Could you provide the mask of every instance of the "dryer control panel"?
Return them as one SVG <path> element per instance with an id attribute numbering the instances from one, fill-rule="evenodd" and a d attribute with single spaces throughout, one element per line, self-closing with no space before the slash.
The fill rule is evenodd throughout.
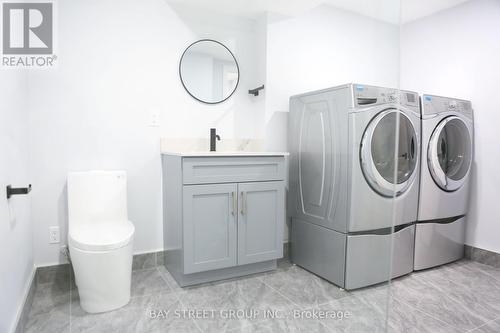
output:
<path id="1" fill-rule="evenodd" d="M 427 95 L 424 94 L 422 97 L 422 111 L 423 115 L 433 115 L 448 112 L 454 112 L 459 113 L 471 119 L 472 119 L 473 115 L 472 105 L 470 101 L 463 100 L 444 97 L 439 96 Z"/>
<path id="2" fill-rule="evenodd" d="M 353 84 L 353 90 L 355 106 L 360 107 L 381 104 L 400 104 L 412 108 L 419 108 L 419 100 L 417 92 L 406 91 L 395 89 L 357 84 Z"/>

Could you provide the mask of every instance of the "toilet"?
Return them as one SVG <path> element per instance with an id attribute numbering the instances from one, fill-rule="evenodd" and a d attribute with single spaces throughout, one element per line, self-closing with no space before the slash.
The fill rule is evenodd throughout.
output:
<path id="1" fill-rule="evenodd" d="M 68 194 L 68 244 L 81 306 L 86 312 L 95 313 L 110 311 L 126 305 L 130 299 L 132 261 L 133 239 L 135 229 L 133 224 L 128 220 L 127 203 L 127 180 L 125 171 L 91 171 L 87 172 L 72 172 L 68 174 L 67 184 Z"/>

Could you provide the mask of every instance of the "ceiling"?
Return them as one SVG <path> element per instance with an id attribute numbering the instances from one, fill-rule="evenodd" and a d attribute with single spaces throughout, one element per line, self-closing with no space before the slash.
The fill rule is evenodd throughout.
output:
<path id="1" fill-rule="evenodd" d="M 401 22 L 406 23 L 428 16 L 438 12 L 444 10 L 454 7 L 469 0 L 401 0 Z"/>
<path id="2" fill-rule="evenodd" d="M 170 3 L 182 4 L 184 6 L 194 6 L 200 9 L 215 11 L 238 16 L 253 17 L 265 12 L 271 12 L 288 16 L 293 16 L 314 8 L 320 5 L 324 4 L 339 8 L 394 24 L 406 23 L 458 5 L 469 0 L 209 0 L 166 0 Z"/>

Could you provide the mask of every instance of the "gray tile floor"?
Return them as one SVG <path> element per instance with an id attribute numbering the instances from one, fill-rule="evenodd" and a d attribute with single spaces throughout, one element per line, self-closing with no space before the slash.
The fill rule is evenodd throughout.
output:
<path id="1" fill-rule="evenodd" d="M 80 308 L 77 290 L 63 283 L 43 283 L 38 285 L 26 328 L 27 332 L 208 332 L 417 332 L 468 332 L 487 333 L 500 332 L 500 269 L 465 260 L 453 264 L 417 273 L 394 280 L 389 290 L 386 284 L 350 292 L 345 291 L 296 266 L 283 262 L 277 271 L 236 279 L 180 289 L 163 266 L 133 271 L 132 280 L 132 299 L 128 305 L 116 311 L 94 315 L 87 314 Z M 314 315 L 327 314 L 329 318 L 307 318 Z M 264 315 L 266 310 L 279 317 L 274 319 Z M 246 314 L 231 312 L 239 309 L 247 309 Z M 293 313 L 302 315 L 301 319 L 294 318 Z M 346 318 L 337 317 L 346 313 Z"/>

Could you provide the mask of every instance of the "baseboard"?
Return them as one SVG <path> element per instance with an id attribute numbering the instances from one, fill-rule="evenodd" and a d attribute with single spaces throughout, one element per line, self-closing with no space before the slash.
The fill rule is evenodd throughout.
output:
<path id="1" fill-rule="evenodd" d="M 161 251 L 141 253 L 139 254 L 134 254 L 133 261 L 132 270 L 136 270 L 153 268 L 160 265 L 163 265 L 163 256 L 165 251 Z"/>
<path id="2" fill-rule="evenodd" d="M 465 256 L 467 259 L 498 268 L 500 268 L 500 254 L 495 252 L 490 251 L 467 245 L 465 245 Z"/>
<path id="3" fill-rule="evenodd" d="M 291 244 L 288 240 L 283 242 L 283 258 L 279 260 L 283 260 L 288 261 L 290 260 L 290 254 Z"/>
<path id="4" fill-rule="evenodd" d="M 42 266 L 38 266 L 36 270 L 36 279 L 38 284 L 49 283 L 53 283 L 57 280 L 61 281 L 64 277 L 69 277 L 68 274 L 72 274 L 71 263 L 61 263 L 63 264 L 46 265 Z M 157 251 L 155 252 L 144 252 L 138 253 L 133 255 L 133 262 L 132 269 L 136 270 L 152 268 L 156 267 L 161 259 L 164 251 Z"/>
<path id="5" fill-rule="evenodd" d="M 16 333 L 20 333 L 24 332 L 24 329 L 27 322 L 29 311 L 31 307 L 35 290 L 35 283 L 36 269 L 33 265 L 32 271 L 30 277 L 27 282 L 24 289 L 23 300 L 20 306 L 18 306 L 16 318 L 15 322 L 14 327 L 12 327 L 11 331 Z"/>
<path id="6" fill-rule="evenodd" d="M 166 252 L 173 251 L 169 249 L 164 251 L 160 250 L 148 252 L 138 252 L 133 255 L 133 263 L 132 270 L 137 270 L 153 268 L 160 265 L 164 265 L 164 257 Z M 45 265 L 36 267 L 36 274 L 43 282 L 39 283 L 46 283 L 53 279 L 53 275 L 57 275 L 62 272 L 66 272 L 66 268 L 70 266 L 70 263 L 60 263 L 62 264 Z M 290 255 L 290 242 L 284 240 L 283 245 L 283 258 L 280 260 L 288 260 Z"/>

